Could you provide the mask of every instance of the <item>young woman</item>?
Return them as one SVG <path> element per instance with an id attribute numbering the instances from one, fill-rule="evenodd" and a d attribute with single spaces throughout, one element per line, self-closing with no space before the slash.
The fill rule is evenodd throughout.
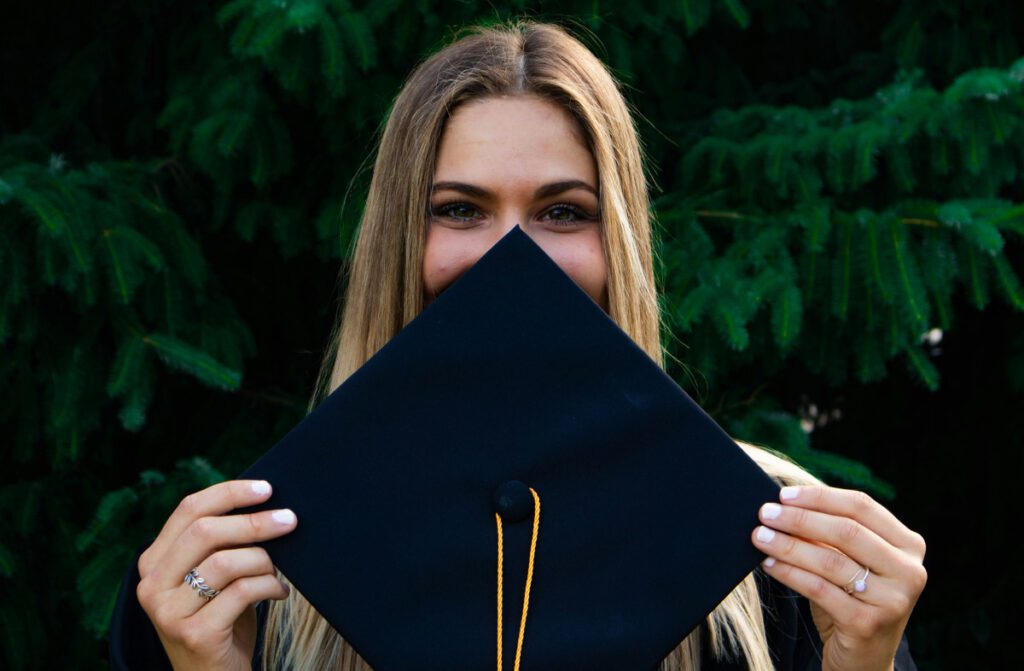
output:
<path id="1" fill-rule="evenodd" d="M 382 136 L 352 262 L 343 314 L 335 328 L 310 408 L 339 385 L 514 226 L 521 226 L 658 364 L 664 364 L 653 270 L 651 217 L 641 151 L 629 108 L 607 68 L 581 43 L 558 25 L 518 21 L 500 27 L 476 28 L 418 66 L 399 93 Z M 902 632 L 926 582 L 924 539 L 868 496 L 856 491 L 829 487 L 781 456 L 750 444 L 739 445 L 784 488 L 779 502 L 766 502 L 759 512 L 763 525 L 751 531 L 751 542 L 770 558 L 747 578 L 662 662 L 661 669 L 830 669 L 836 671 L 878 671 L 915 669 Z M 125 577 L 111 632 L 112 662 L 119 668 L 277 668 L 351 670 L 370 668 L 296 590 L 290 590 L 264 550 L 247 544 L 289 533 L 298 522 L 290 510 L 226 516 L 231 510 L 260 502 L 270 495 L 269 484 L 230 480 L 186 497 Z M 218 594 L 209 600 L 182 579 L 193 568 Z"/>

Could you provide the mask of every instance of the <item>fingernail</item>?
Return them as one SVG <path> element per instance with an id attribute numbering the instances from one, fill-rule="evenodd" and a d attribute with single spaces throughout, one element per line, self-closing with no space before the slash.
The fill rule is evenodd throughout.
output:
<path id="1" fill-rule="evenodd" d="M 764 567 L 770 567 L 774 566 L 776 562 L 775 558 L 771 557 L 767 557 L 762 563 Z"/>
<path id="2" fill-rule="evenodd" d="M 290 509 L 281 509 L 273 512 L 272 515 L 273 519 L 280 524 L 289 525 L 295 522 L 296 516 Z"/>
<path id="3" fill-rule="evenodd" d="M 786 500 L 791 500 L 797 498 L 799 491 L 799 487 L 793 486 L 785 486 L 780 491 L 780 495 L 781 499 Z"/>
<path id="4" fill-rule="evenodd" d="M 255 493 L 261 495 L 269 493 L 271 489 L 269 482 L 261 480 L 252 482 L 252 488 Z"/>
<path id="5" fill-rule="evenodd" d="M 769 543 L 774 539 L 775 535 L 774 531 L 764 526 L 760 526 L 757 531 L 756 537 L 760 541 L 765 543 Z"/>
<path id="6" fill-rule="evenodd" d="M 777 519 L 781 513 L 781 506 L 778 504 L 769 502 L 764 504 L 761 509 L 761 514 L 764 519 Z"/>

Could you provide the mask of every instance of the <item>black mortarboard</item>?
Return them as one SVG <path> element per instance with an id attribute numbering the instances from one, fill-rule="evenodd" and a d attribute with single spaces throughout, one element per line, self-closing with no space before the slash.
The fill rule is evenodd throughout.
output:
<path id="1" fill-rule="evenodd" d="M 522 671 L 588 670 L 645 671 L 656 667 L 765 556 L 750 543 L 760 503 L 778 499 L 778 485 L 520 228 L 516 226 L 239 478 L 267 479 L 275 489 L 267 502 L 237 512 L 289 507 L 298 515 L 298 526 L 290 534 L 260 543 L 284 575 L 376 671 L 477 671 L 496 667 L 499 647 L 498 590 L 502 590 L 501 647 L 504 667 L 514 669 L 518 646 Z M 529 583 L 525 628 L 521 630 L 524 596 Z"/>

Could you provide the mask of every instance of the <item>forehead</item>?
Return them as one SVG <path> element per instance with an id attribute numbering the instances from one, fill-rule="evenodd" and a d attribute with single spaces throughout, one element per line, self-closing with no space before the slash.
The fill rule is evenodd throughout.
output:
<path id="1" fill-rule="evenodd" d="M 531 96 L 494 97 L 468 103 L 457 108 L 445 126 L 438 153 L 435 179 L 477 182 L 489 179 L 499 184 L 510 180 L 525 179 L 531 183 L 543 181 L 549 177 L 565 178 L 569 176 L 596 182 L 596 166 L 579 124 L 567 110 L 553 103 Z"/>

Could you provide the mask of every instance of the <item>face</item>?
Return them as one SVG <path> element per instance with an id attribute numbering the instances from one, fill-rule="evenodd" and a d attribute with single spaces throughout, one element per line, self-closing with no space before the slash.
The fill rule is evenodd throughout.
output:
<path id="1" fill-rule="evenodd" d="M 441 140 L 431 196 L 426 245 L 423 262 L 424 306 L 434 299 L 515 226 L 519 226 L 597 303 L 608 313 L 605 261 L 602 242 L 596 162 L 586 145 L 577 122 L 563 108 L 530 96 L 510 98 L 490 98 L 461 105 L 448 121 Z"/>

